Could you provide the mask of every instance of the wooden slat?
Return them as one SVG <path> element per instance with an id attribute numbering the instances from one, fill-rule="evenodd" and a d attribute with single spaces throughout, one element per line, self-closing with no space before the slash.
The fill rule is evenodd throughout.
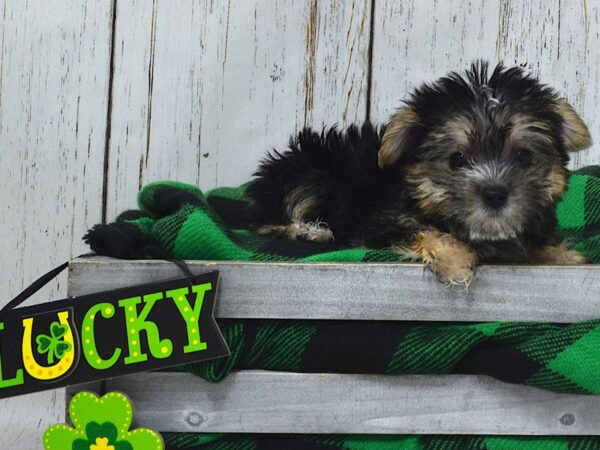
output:
<path id="1" fill-rule="evenodd" d="M 174 179 L 199 185 L 204 189 L 247 182 L 259 161 L 273 147 L 286 147 L 289 136 L 308 124 L 346 124 L 363 121 L 366 116 L 371 1 L 357 0 L 323 2 L 286 0 L 274 2 L 266 0 L 215 1 L 163 0 L 130 0 L 118 3 L 115 42 L 115 79 L 112 103 L 112 135 L 109 154 L 108 218 L 112 219 L 125 208 L 134 206 L 136 194 L 142 184 L 159 179 Z"/>
<path id="2" fill-rule="evenodd" d="M 37 277 L 55 266 L 84 251 L 86 247 L 81 238 L 87 228 L 101 220 L 103 175 L 112 19 L 112 0 L 66 1 L 0 0 L 0 202 L 2 209 L 0 216 L 0 289 L 3 294 L 0 302 L 2 306 Z M 0 401 L 0 448 L 30 450 L 42 448 L 42 438 L 45 427 L 65 421 L 65 389 L 59 389 Z M 28 302 L 32 304 L 65 297 L 66 293 L 66 276 L 61 276 Z"/>
<path id="3" fill-rule="evenodd" d="M 190 268 L 197 273 L 216 269 L 220 270 L 221 280 L 216 315 L 222 318 L 324 319 L 469 321 L 507 321 L 572 322 L 600 317 L 600 266 L 485 266 L 480 268 L 468 291 L 459 287 L 447 288 L 419 264 L 382 264 L 266 263 L 189 261 Z M 70 293 L 76 295 L 182 276 L 181 271 L 174 264 L 164 261 L 127 261 L 104 258 L 75 259 L 70 266 Z"/>
<path id="4" fill-rule="evenodd" d="M 310 374 L 255 371 L 243 371 L 232 374 L 219 384 L 209 383 L 192 374 L 172 373 L 145 373 L 108 380 L 107 390 L 121 390 L 131 397 L 135 406 L 135 416 L 138 424 L 163 431 L 186 432 L 322 433 L 424 434 L 453 434 L 588 435 L 599 434 L 600 396 L 558 394 L 526 386 L 506 384 L 484 376 L 396 376 L 374 375 Z"/>
<path id="5" fill-rule="evenodd" d="M 451 70 L 463 70 L 474 60 L 484 58 L 493 63 L 503 61 L 508 65 L 523 64 L 546 83 L 561 91 L 587 121 L 595 142 L 600 142 L 600 54 L 597 50 L 600 45 L 600 2 L 596 1 L 528 0 L 515 1 L 489 0 L 478 2 L 466 2 L 462 0 L 425 0 L 415 1 L 375 0 L 371 99 L 370 97 L 371 118 L 376 121 L 386 121 L 409 90 L 425 81 L 431 81 Z M 591 150 L 575 154 L 572 165 L 576 167 L 600 163 L 600 147 L 596 146 Z"/>

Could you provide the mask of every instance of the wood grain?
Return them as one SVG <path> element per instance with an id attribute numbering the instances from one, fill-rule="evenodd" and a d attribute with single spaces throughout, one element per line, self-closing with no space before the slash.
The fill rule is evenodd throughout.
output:
<path id="1" fill-rule="evenodd" d="M 522 1 L 504 0 L 469 1 L 455 0 L 411 0 L 399 2 L 392 0 L 377 0 L 375 4 L 374 22 L 372 80 L 370 104 L 371 118 L 376 121 L 386 121 L 412 88 L 426 81 L 433 81 L 450 70 L 463 70 L 475 59 L 486 59 L 493 63 L 502 61 L 507 65 L 524 65 L 544 82 L 556 88 L 568 99 L 587 122 L 595 142 L 600 140 L 600 55 L 597 50 L 600 45 L 600 1 L 526 0 Z M 574 155 L 571 167 L 600 163 L 600 151 L 597 145 L 590 150 Z"/>
<path id="2" fill-rule="evenodd" d="M 150 1 L 119 2 L 116 27 L 115 80 L 112 103 L 113 132 L 110 145 L 107 211 L 109 220 L 125 208 L 132 207 L 140 185 L 159 179 L 176 179 L 206 188 L 239 184 L 249 179 L 259 160 L 273 147 L 284 147 L 290 135 L 306 125 L 345 124 L 364 120 L 366 112 L 370 2 L 366 0 L 324 2 L 315 0 L 309 2 L 252 0 L 222 2 L 154 0 Z"/>
<path id="3" fill-rule="evenodd" d="M 600 416 L 600 396 L 559 394 L 521 385 L 511 385 L 483 376 L 401 376 L 287 373 L 258 371 L 233 372 L 223 381 L 217 384 L 209 383 L 192 374 L 172 373 L 148 373 L 116 378 L 108 381 L 107 389 L 124 391 L 133 399 L 137 424 L 163 431 L 184 432 L 250 433 L 433 434 L 597 435 Z"/>
<path id="4" fill-rule="evenodd" d="M 41 274 L 85 250 L 81 237 L 86 229 L 101 220 L 103 172 L 112 13 L 110 1 L 91 0 L 83 2 L 51 1 L 5 1 L 0 1 L 0 160 L 0 198 L 3 204 L 0 219 L 0 286 L 3 297 L 0 301 L 1 306 Z M 64 421 L 65 391 L 62 389 L 0 401 L 0 448 L 40 449 L 43 430 L 51 424 Z M 66 278 L 62 276 L 34 298 L 30 303 L 60 298 L 66 296 Z"/>
<path id="5" fill-rule="evenodd" d="M 197 273 L 218 269 L 221 280 L 216 315 L 222 318 L 319 319 L 354 320 L 501 321 L 572 322 L 600 317 L 600 266 L 481 266 L 468 291 L 459 287 L 449 288 L 443 285 L 420 264 L 308 263 L 260 263 L 225 261 L 189 261 L 190 268 Z M 172 263 L 164 261 L 130 261 L 91 258 L 72 261 L 70 268 L 70 293 L 77 295 L 183 276 L 180 269 Z"/>

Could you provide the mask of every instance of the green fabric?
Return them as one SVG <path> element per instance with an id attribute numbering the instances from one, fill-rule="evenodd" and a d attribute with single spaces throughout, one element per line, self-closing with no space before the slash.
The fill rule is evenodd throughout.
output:
<path id="1" fill-rule="evenodd" d="M 600 394 L 600 377 L 596 376 L 600 369 L 600 319 L 568 325 L 528 323 L 455 324 L 451 323 L 399 323 L 396 340 L 377 356 L 386 364 L 374 370 L 365 359 L 363 370 L 369 373 L 401 374 L 486 373 L 500 379 L 527 384 L 560 392 Z M 147 215 L 125 222 L 134 226 L 148 243 L 155 243 L 172 258 L 184 259 L 267 261 L 316 261 L 351 262 L 402 261 L 400 256 L 388 250 L 355 249 L 298 242 L 277 241 L 252 234 L 243 219 L 246 185 L 235 188 L 219 188 L 204 194 L 194 186 L 173 182 L 157 182 L 144 187 L 138 198 L 139 207 Z M 219 381 L 233 370 L 247 368 L 298 371 L 318 370 L 320 366 L 313 364 L 312 351 L 325 341 L 327 322 L 309 321 L 253 321 L 230 320 L 219 322 L 231 350 L 231 357 L 181 367 L 175 370 L 190 371 L 210 381 Z M 355 436 L 290 436 L 285 437 L 298 448 L 383 449 L 600 449 L 600 438 L 589 437 Z M 600 167 L 593 166 L 571 173 L 567 192 L 557 208 L 558 232 L 594 263 L 600 262 Z M 277 442 L 281 437 L 265 435 L 213 435 L 168 433 L 164 435 L 171 448 L 242 449 L 278 448 L 265 446 L 265 442 Z M 189 198 L 170 211 L 164 193 L 184 192 Z M 347 351 L 341 342 L 335 352 Z"/>
<path id="2" fill-rule="evenodd" d="M 400 435 L 270 435 L 230 434 L 162 433 L 168 449 L 239 450 L 293 449 L 320 450 L 596 450 L 600 449 L 600 437 L 574 436 L 540 437 L 520 436 L 472 436 L 450 435 L 422 436 Z"/>
<path id="3" fill-rule="evenodd" d="M 400 261 L 402 257 L 388 250 L 374 250 L 350 248 L 335 248 L 314 244 L 305 244 L 300 254 L 286 250 L 279 252 L 269 250 L 272 239 L 251 234 L 243 222 L 243 206 L 247 200 L 245 196 L 246 184 L 236 188 L 220 188 L 210 191 L 205 195 L 195 186 L 169 181 L 160 181 L 145 186 L 138 195 L 139 208 L 149 216 L 127 221 L 137 226 L 147 239 L 155 241 L 173 258 L 188 259 L 272 261 L 304 261 L 355 262 Z M 600 262 L 600 201 L 596 201 L 600 196 L 600 166 L 591 166 L 572 173 L 569 179 L 568 190 L 557 208 L 558 231 L 566 239 L 576 244 L 576 248 L 595 263 Z M 166 215 L 157 207 L 156 194 L 166 186 L 187 192 L 197 200 L 196 205 L 186 204 L 174 213 Z M 236 214 L 243 226 L 234 227 L 219 215 L 224 210 L 229 214 Z M 313 246 L 314 251 L 306 250 L 307 245 Z"/>

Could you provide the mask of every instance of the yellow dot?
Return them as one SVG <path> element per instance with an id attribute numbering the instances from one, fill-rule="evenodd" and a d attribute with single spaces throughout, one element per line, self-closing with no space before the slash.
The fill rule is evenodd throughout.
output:
<path id="1" fill-rule="evenodd" d="M 131 306 L 129 306 L 128 309 L 128 311 L 133 311 L 133 307 Z"/>
<path id="2" fill-rule="evenodd" d="M 192 328 L 191 332 L 194 334 L 198 331 L 197 330 L 196 328 Z"/>
<path id="3" fill-rule="evenodd" d="M 164 354 L 168 352 L 168 348 L 165 346 L 164 345 L 161 349 L 161 352 Z"/>
<path id="4" fill-rule="evenodd" d="M 100 364 L 102 361 L 99 357 L 96 361 L 97 364 Z"/>
<path id="5" fill-rule="evenodd" d="M 132 340 L 132 345 L 137 345 L 137 341 L 136 340 Z"/>
<path id="6" fill-rule="evenodd" d="M 183 297 L 181 295 L 178 299 L 178 301 L 183 301 Z"/>
<path id="7" fill-rule="evenodd" d="M 133 334 L 135 334 L 135 329 L 131 329 L 130 333 Z"/>
<path id="8" fill-rule="evenodd" d="M 189 310 L 188 306 L 187 308 L 186 306 L 184 309 L 184 312 L 188 312 Z"/>
<path id="9" fill-rule="evenodd" d="M 194 340 L 193 343 L 195 345 L 197 345 L 198 344 L 198 340 Z"/>
<path id="10" fill-rule="evenodd" d="M 90 329 L 90 326 L 86 326 L 85 329 L 85 331 L 90 331 L 91 327 Z"/>
<path id="11" fill-rule="evenodd" d="M 134 352 L 133 355 L 133 357 L 137 357 L 138 356 L 138 352 Z"/>
<path id="12" fill-rule="evenodd" d="M 95 317 L 92 313 L 89 317 L 89 319 L 93 321 Z"/>
<path id="13" fill-rule="evenodd" d="M 112 312 L 112 308 L 111 307 L 107 307 L 106 309 L 105 307 L 105 312 L 106 314 L 110 314 Z"/>
<path id="14" fill-rule="evenodd" d="M 195 322 L 195 317 L 190 317 L 190 322 Z"/>
<path id="15" fill-rule="evenodd" d="M 131 318 L 128 320 L 132 323 L 136 320 L 133 318 Z"/>
<path id="16" fill-rule="evenodd" d="M 90 343 L 90 339 L 86 339 L 85 342 L 87 344 L 89 344 Z"/>
<path id="17" fill-rule="evenodd" d="M 91 350 L 87 353 L 90 355 L 93 355 L 94 354 L 93 350 Z"/>

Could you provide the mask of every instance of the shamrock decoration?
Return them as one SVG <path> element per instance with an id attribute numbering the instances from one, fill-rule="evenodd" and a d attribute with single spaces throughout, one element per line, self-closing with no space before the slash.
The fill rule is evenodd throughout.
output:
<path id="1" fill-rule="evenodd" d="M 68 330 L 68 325 L 62 325 L 56 321 L 51 323 L 50 328 L 50 336 L 43 334 L 36 336 L 37 350 L 41 354 L 48 353 L 47 360 L 48 365 L 52 365 L 54 362 L 54 358 L 62 359 L 67 352 L 71 349 L 71 344 L 63 339 Z"/>
<path id="2" fill-rule="evenodd" d="M 133 409 L 130 401 L 124 394 L 117 392 L 111 392 L 100 397 L 90 392 L 80 392 L 74 396 L 69 405 L 69 414 L 75 428 L 60 424 L 48 428 L 44 435 L 44 450 L 164 450 L 164 444 L 160 435 L 152 430 L 141 428 L 129 431 L 133 416 Z"/>

